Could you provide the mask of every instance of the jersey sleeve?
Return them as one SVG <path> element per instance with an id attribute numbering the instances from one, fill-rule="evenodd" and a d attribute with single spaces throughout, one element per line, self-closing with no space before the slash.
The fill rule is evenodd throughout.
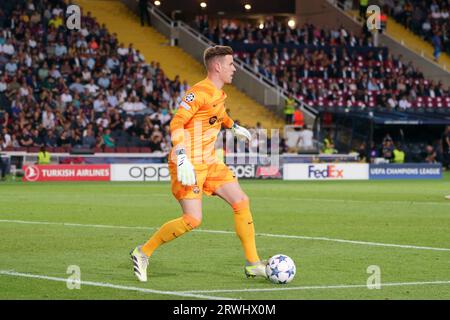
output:
<path id="1" fill-rule="evenodd" d="M 234 122 L 229 116 L 225 111 L 225 113 L 223 122 L 223 126 L 228 129 L 229 129 L 233 126 Z"/>
<path id="2" fill-rule="evenodd" d="M 175 150 L 176 149 L 185 147 L 184 140 L 184 125 L 189 122 L 198 110 L 204 103 L 205 98 L 203 93 L 199 91 L 193 90 L 189 90 L 183 98 L 180 104 L 176 113 L 170 123 L 170 128 L 172 144 Z"/>

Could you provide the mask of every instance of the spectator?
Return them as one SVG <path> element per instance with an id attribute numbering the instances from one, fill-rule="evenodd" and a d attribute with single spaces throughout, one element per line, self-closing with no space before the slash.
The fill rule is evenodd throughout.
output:
<path id="1" fill-rule="evenodd" d="M 391 161 L 394 159 L 394 145 L 393 140 L 389 137 L 391 136 L 387 136 L 384 140 L 383 142 L 382 151 L 382 155 L 384 159 Z"/>
<path id="2" fill-rule="evenodd" d="M 83 137 L 82 144 L 84 147 L 91 148 L 95 147 L 96 141 L 95 134 L 92 128 L 92 126 L 88 126 L 83 134 Z"/>
<path id="3" fill-rule="evenodd" d="M 323 141 L 323 146 L 322 153 L 327 154 L 332 154 L 337 153 L 337 150 L 335 148 L 334 142 L 333 141 L 331 132 L 328 132 L 325 137 Z"/>
<path id="4" fill-rule="evenodd" d="M 32 134 L 31 134 L 33 142 L 33 146 L 37 147 L 41 147 L 43 145 L 43 141 L 40 134 L 38 129 L 36 128 L 32 130 Z"/>
<path id="5" fill-rule="evenodd" d="M 400 110 L 405 111 L 411 107 L 411 103 L 409 102 L 407 96 L 406 98 L 406 94 L 405 96 L 404 94 L 399 102 L 399 109 L 402 109 Z"/>
<path id="6" fill-rule="evenodd" d="M 111 148 L 115 147 L 115 141 L 111 136 L 111 131 L 108 127 L 105 131 L 104 135 L 102 136 L 103 142 L 105 146 Z"/>
<path id="7" fill-rule="evenodd" d="M 437 154 L 432 145 L 427 145 L 425 151 L 425 162 L 430 163 L 436 163 L 436 158 Z"/>
<path id="8" fill-rule="evenodd" d="M 434 49 L 433 55 L 435 63 L 436 62 L 438 62 L 441 52 L 442 48 L 442 45 L 440 36 L 440 32 L 439 31 L 435 33 L 432 38 L 432 42 Z"/>
<path id="9" fill-rule="evenodd" d="M 27 128 L 25 128 L 22 130 L 22 134 L 19 138 L 19 142 L 21 147 L 29 147 L 33 145 L 34 143 L 32 136 Z"/>
<path id="10" fill-rule="evenodd" d="M 156 134 L 154 133 L 151 138 L 149 144 L 149 146 L 153 153 L 154 152 L 158 152 L 156 151 L 162 152 L 161 141 L 162 143 L 162 137 L 160 134 Z"/>
<path id="11" fill-rule="evenodd" d="M 45 165 L 50 164 L 51 158 L 50 154 L 46 149 L 45 145 L 42 145 L 38 154 L 38 159 L 37 164 L 40 165 Z"/>
<path id="12" fill-rule="evenodd" d="M 398 143 L 397 143 L 394 150 L 393 151 L 393 160 L 392 158 L 393 163 L 404 163 L 405 161 L 405 153 L 403 150 L 402 146 Z"/>
<path id="13" fill-rule="evenodd" d="M 285 101 L 285 110 L 284 108 L 285 120 L 286 124 L 292 124 L 293 120 L 293 116 L 295 109 L 296 102 L 291 91 L 290 93 L 289 91 L 288 96 Z"/>
<path id="14" fill-rule="evenodd" d="M 2 130 L 2 136 L 1 136 L 3 140 L 1 145 L 0 146 L 3 149 L 5 149 L 12 146 L 12 139 L 10 134 L 9 133 L 7 128 L 5 127 L 3 127 Z"/>
<path id="15" fill-rule="evenodd" d="M 139 7 L 141 26 L 143 26 L 145 25 L 145 19 L 150 27 L 150 19 L 148 14 L 147 5 L 147 0 L 139 0 Z"/>
<path id="16" fill-rule="evenodd" d="M 152 133 L 151 129 L 149 125 L 145 125 L 141 134 L 140 135 L 139 140 L 140 138 L 141 145 L 146 147 L 150 145 L 151 137 L 152 137 Z"/>
<path id="17" fill-rule="evenodd" d="M 123 126 L 124 124 L 122 119 L 119 113 L 118 112 L 114 112 L 113 116 L 111 118 L 111 122 L 109 126 L 112 132 L 118 132 L 123 130 Z"/>
<path id="18" fill-rule="evenodd" d="M 58 145 L 58 139 L 53 129 L 47 129 L 43 140 L 45 145 L 48 147 L 57 147 Z"/>
<path id="19" fill-rule="evenodd" d="M 311 150 L 314 148 L 313 141 L 313 134 L 312 130 L 309 129 L 307 125 L 304 125 L 301 131 L 300 132 L 299 137 L 297 143 L 298 148 L 299 146 L 299 151 L 306 151 Z"/>
<path id="20" fill-rule="evenodd" d="M 297 106 L 295 111 L 293 115 L 293 124 L 297 126 L 304 126 L 304 115 L 302 111 L 301 110 L 300 106 Z"/>
<path id="21" fill-rule="evenodd" d="M 368 6 L 369 0 L 359 0 L 359 14 L 361 18 L 365 21 L 366 17 L 366 13 Z"/>
<path id="22" fill-rule="evenodd" d="M 59 147 L 70 148 L 72 145 L 72 140 L 68 132 L 69 131 L 64 130 L 61 134 L 57 141 L 57 143 Z"/>
<path id="23" fill-rule="evenodd" d="M 328 146 L 324 148 L 323 153 L 324 154 L 335 154 L 339 152 L 335 149 L 335 146 L 333 142 L 331 142 Z"/>
<path id="24" fill-rule="evenodd" d="M 357 151 L 359 159 L 362 162 L 368 162 L 367 155 L 366 143 L 364 142 L 362 142 L 359 146 Z"/>

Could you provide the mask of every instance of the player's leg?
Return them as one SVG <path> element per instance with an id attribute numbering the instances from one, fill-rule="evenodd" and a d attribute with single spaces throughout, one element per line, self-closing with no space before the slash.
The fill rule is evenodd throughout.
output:
<path id="1" fill-rule="evenodd" d="M 260 260 L 257 251 L 255 237 L 255 231 L 252 214 L 250 210 L 249 199 L 236 180 L 223 184 L 214 190 L 214 193 L 229 203 L 233 210 L 234 214 L 235 227 L 236 233 L 240 240 L 245 254 L 246 259 L 245 274 L 249 277 L 261 276 L 266 277 L 265 268 L 265 262 Z"/>
<path id="2" fill-rule="evenodd" d="M 168 221 L 157 230 L 146 243 L 141 246 L 136 247 L 131 254 L 135 274 L 140 281 L 147 281 L 147 271 L 148 259 L 158 247 L 165 243 L 169 242 L 192 230 L 200 225 L 202 218 L 202 188 L 206 175 L 206 171 L 201 168 L 196 168 L 196 176 L 198 185 L 188 187 L 184 186 L 177 180 L 176 167 L 170 163 L 169 170 L 171 175 L 172 189 L 172 193 L 179 202 L 181 206 L 182 212 L 181 216 L 175 219 Z"/>
<path id="3" fill-rule="evenodd" d="M 202 210 L 201 212 L 202 203 L 201 199 L 188 199 L 179 201 L 182 209 L 182 215 L 175 219 L 169 221 L 162 225 L 144 245 L 136 247 L 131 253 L 131 258 L 133 262 L 133 267 L 135 275 L 140 281 L 145 282 L 147 281 L 147 273 L 148 259 L 158 247 L 177 238 L 199 226 L 202 219 Z"/>
<path id="4" fill-rule="evenodd" d="M 179 201 L 182 209 L 182 215 L 178 218 L 168 221 L 156 232 L 153 235 L 142 247 L 142 251 L 146 256 L 150 257 L 159 246 L 163 244 L 171 241 L 192 230 L 201 224 L 202 216 L 202 203 L 201 199 L 186 199 Z"/>

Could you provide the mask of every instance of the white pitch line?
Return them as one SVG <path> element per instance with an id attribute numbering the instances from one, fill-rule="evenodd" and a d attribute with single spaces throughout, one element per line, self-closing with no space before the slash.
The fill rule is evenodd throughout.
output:
<path id="1" fill-rule="evenodd" d="M 320 286 L 312 286 L 290 287 L 275 288 L 245 289 L 229 289 L 207 290 L 200 290 L 184 291 L 180 291 L 180 293 L 193 293 L 197 294 L 202 293 L 226 293 L 249 292 L 259 292 L 282 291 L 309 290 L 334 289 L 368 288 L 367 284 L 362 285 L 342 285 Z M 381 288 L 385 287 L 408 286 L 434 285 L 450 285 L 450 281 L 428 281 L 424 282 L 414 282 L 392 283 L 381 283 Z"/>
<path id="2" fill-rule="evenodd" d="M 26 224 L 49 225 L 69 226 L 78 227 L 88 227 L 99 228 L 122 229 L 139 229 L 146 230 L 153 229 L 157 229 L 159 228 L 151 227 L 128 226 L 107 225 L 91 224 L 66 223 L 64 222 L 57 222 L 37 221 L 15 220 L 0 220 L 0 223 L 9 223 Z"/>
<path id="3" fill-rule="evenodd" d="M 372 246 L 392 247 L 408 249 L 426 250 L 439 251 L 450 251 L 450 248 L 439 248 L 423 246 L 405 245 L 393 244 L 372 242 L 351 240 L 339 239 L 323 237 L 315 237 L 305 236 L 291 235 L 273 234 L 261 233 L 257 233 L 256 236 L 272 237 L 277 238 L 286 238 L 307 240 L 328 241 L 332 242 L 347 243 Z M 214 230 L 210 230 L 196 229 L 192 231 L 198 232 L 213 233 L 231 234 L 235 234 L 234 232 L 226 231 Z"/>
<path id="4" fill-rule="evenodd" d="M 363 241 L 339 239 L 323 237 L 316 237 L 293 235 L 258 233 L 255 235 L 257 236 L 279 238 L 324 241 L 341 243 L 345 243 L 370 246 L 387 247 L 422 250 L 439 251 L 445 251 L 450 252 L 450 248 L 442 248 L 423 246 L 406 245 L 383 243 Z M 78 227 L 108 228 L 113 229 L 133 229 L 144 230 L 159 229 L 154 227 L 119 226 L 110 225 L 88 224 L 65 223 L 38 221 L 10 220 L 0 220 L 0 223 L 36 224 L 41 225 L 54 225 Z M 218 230 L 196 229 L 192 232 L 201 233 L 228 234 L 234 235 L 236 232 Z"/>
<path id="5" fill-rule="evenodd" d="M 255 196 L 251 196 L 252 199 L 272 200 L 279 201 L 297 201 L 320 202 L 335 202 L 347 204 L 348 203 L 372 203 L 376 202 L 378 204 L 383 203 L 383 204 L 406 205 L 428 205 L 449 206 L 449 203 L 445 201 L 440 202 L 426 201 L 417 201 L 401 200 L 397 201 L 391 200 L 382 200 L 378 199 L 370 200 L 341 199 L 307 198 L 301 198 L 297 197 L 295 198 L 275 197 Z M 140 197 L 144 198 L 153 197 L 172 198 L 172 195 L 164 193 L 165 194 L 155 193 L 149 194 L 140 194 L 126 195 L 128 198 L 129 196 L 136 197 Z M 7 192 L 3 194 L 8 195 Z M 135 186 L 139 187 L 139 185 L 135 185 Z"/>
<path id="6" fill-rule="evenodd" d="M 387 201 L 379 200 L 365 200 L 343 199 L 334 199 L 312 198 L 287 198 L 265 197 L 253 196 L 250 198 L 269 200 L 273 200 L 278 201 L 282 200 L 291 201 L 299 201 L 322 202 L 331 202 L 352 203 L 372 203 L 376 202 L 378 204 L 382 203 L 385 204 L 394 204 L 403 205 L 407 204 L 414 205 L 418 204 L 421 205 L 438 205 L 449 206 L 449 204 L 445 202 L 417 201 L 409 201 L 405 200 L 401 201 L 385 200 Z"/>
<path id="7" fill-rule="evenodd" d="M 133 291 L 145 293 L 166 295 L 182 297 L 187 298 L 193 298 L 213 300 L 234 300 L 236 299 L 221 297 L 198 294 L 178 292 L 172 291 L 164 291 L 130 286 L 116 285 L 109 283 L 86 281 L 72 281 L 71 279 L 71 283 L 78 283 L 81 285 L 107 288 L 130 291 Z M 23 273 L 5 270 L 0 270 L 0 275 L 29 278 L 39 279 L 51 281 L 63 282 L 67 282 L 69 280 L 67 278 L 63 278 Z"/>

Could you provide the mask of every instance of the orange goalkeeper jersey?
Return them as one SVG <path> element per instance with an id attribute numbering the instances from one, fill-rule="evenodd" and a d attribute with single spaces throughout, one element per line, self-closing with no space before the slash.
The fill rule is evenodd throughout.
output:
<path id="1" fill-rule="evenodd" d="M 186 153 L 189 157 L 194 165 L 212 163 L 216 161 L 214 146 L 222 125 L 226 128 L 231 128 L 234 122 L 226 113 L 224 104 L 227 96 L 224 91 L 216 88 L 210 79 L 206 78 L 196 84 L 188 90 L 170 124 L 171 136 L 174 151 L 182 147 L 186 148 Z M 176 163 L 173 152 L 171 152 L 171 160 Z"/>

